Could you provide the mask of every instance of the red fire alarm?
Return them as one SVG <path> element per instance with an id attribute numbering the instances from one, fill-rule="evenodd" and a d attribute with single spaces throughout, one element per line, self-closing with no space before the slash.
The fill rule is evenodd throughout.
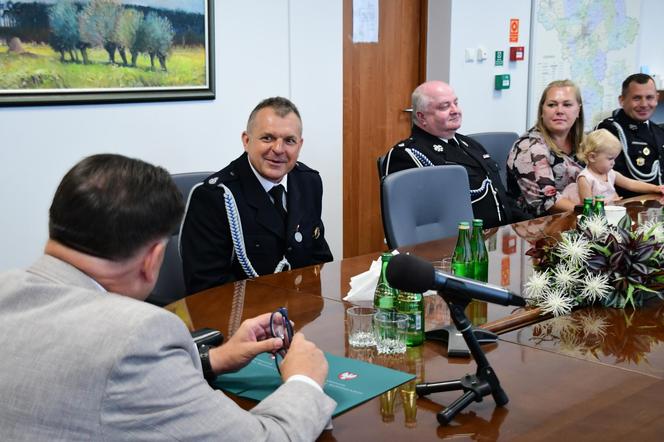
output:
<path id="1" fill-rule="evenodd" d="M 520 61 L 524 60 L 524 56 L 525 50 L 523 46 L 512 46 L 514 47 L 510 47 L 510 61 Z"/>

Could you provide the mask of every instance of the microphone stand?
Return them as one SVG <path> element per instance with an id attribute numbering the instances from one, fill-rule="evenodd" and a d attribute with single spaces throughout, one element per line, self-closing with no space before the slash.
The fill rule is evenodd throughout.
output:
<path id="1" fill-rule="evenodd" d="M 442 297 L 448 305 L 452 319 L 456 327 L 461 333 L 477 365 L 477 372 L 473 375 L 467 374 L 460 379 L 456 380 L 416 384 L 416 392 L 418 396 L 422 396 L 437 392 L 461 390 L 465 392 L 446 408 L 437 414 L 437 420 L 442 425 L 448 425 L 455 416 L 472 402 L 481 402 L 484 396 L 491 394 L 499 407 L 508 403 L 509 399 L 501 387 L 497 376 L 488 362 L 473 332 L 472 324 L 466 316 L 464 311 L 470 301 L 467 297 L 438 291 L 438 295 Z"/>

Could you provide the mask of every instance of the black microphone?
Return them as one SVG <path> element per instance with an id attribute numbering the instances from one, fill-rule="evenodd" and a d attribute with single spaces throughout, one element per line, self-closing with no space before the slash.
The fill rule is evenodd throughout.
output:
<path id="1" fill-rule="evenodd" d="M 448 291 L 471 298 L 503 305 L 522 306 L 526 305 L 525 299 L 500 287 L 483 283 L 470 279 L 451 275 L 435 270 L 431 263 L 413 255 L 399 254 L 392 257 L 387 267 L 386 275 L 388 283 L 394 288 L 409 292 L 422 293 L 430 289 Z"/>

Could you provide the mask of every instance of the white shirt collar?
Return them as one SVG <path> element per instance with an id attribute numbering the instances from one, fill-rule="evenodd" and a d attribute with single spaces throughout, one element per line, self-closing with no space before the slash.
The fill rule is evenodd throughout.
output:
<path id="1" fill-rule="evenodd" d="M 247 155 L 247 160 L 249 164 L 252 171 L 265 191 L 267 192 L 280 183 L 284 187 L 284 191 L 287 192 L 287 182 L 288 174 L 285 175 L 279 183 L 275 183 L 267 179 L 260 174 L 254 167 L 251 163 Z"/>
<path id="2" fill-rule="evenodd" d="M 441 137 L 438 138 L 446 143 L 448 143 L 450 139 L 454 139 L 459 146 L 462 144 L 457 140 L 454 136 L 449 139 L 445 139 Z"/>

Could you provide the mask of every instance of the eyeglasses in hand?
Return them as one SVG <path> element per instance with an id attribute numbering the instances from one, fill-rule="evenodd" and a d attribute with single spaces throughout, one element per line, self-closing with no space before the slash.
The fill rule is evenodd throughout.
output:
<path id="1" fill-rule="evenodd" d="M 289 347 L 293 336 L 293 331 L 291 323 L 288 317 L 288 312 L 285 307 L 281 307 L 271 314 L 270 323 L 270 332 L 272 337 L 278 338 L 282 339 L 283 343 L 282 347 L 274 354 L 275 362 L 277 370 L 281 376 L 280 365 L 279 355 L 283 360 Z"/>

